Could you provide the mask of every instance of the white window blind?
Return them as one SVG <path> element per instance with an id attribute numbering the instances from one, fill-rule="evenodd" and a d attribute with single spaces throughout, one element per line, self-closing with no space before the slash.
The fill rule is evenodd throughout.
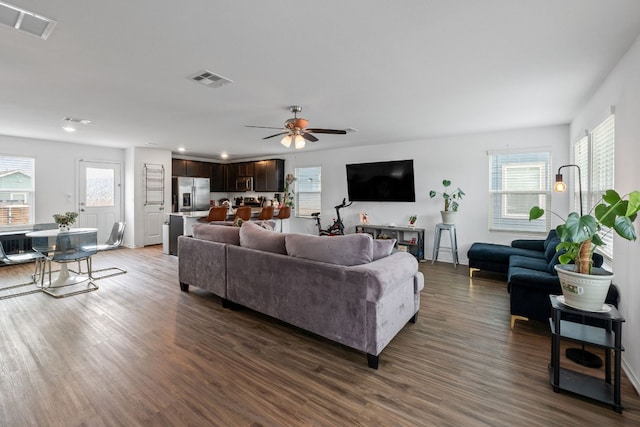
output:
<path id="1" fill-rule="evenodd" d="M 313 167 L 295 168 L 295 173 L 296 179 L 295 183 L 296 201 L 296 216 L 310 216 L 312 213 L 321 211 L 321 166 Z"/>
<path id="2" fill-rule="evenodd" d="M 0 154 L 0 227 L 20 226 L 33 223 L 35 217 L 33 208 L 35 196 L 34 167 L 34 158 L 1 156 Z"/>
<path id="3" fill-rule="evenodd" d="M 541 219 L 534 221 L 529 221 L 529 212 L 530 208 L 537 205 L 548 211 L 550 200 L 550 152 L 546 151 L 530 152 L 493 151 L 489 153 L 490 161 L 490 178 L 489 231 L 500 231 L 545 232 L 550 228 L 550 215 L 545 214 Z"/>
<path id="4" fill-rule="evenodd" d="M 614 188 L 615 123 L 615 116 L 612 114 L 588 134 L 574 145 L 574 161 L 582 169 L 583 203 L 584 213 L 588 213 L 601 199 L 607 189 Z M 599 250 L 604 256 L 613 259 L 613 233 L 607 233 L 603 238 L 605 245 L 600 247 Z M 573 185 L 577 193 L 577 185 Z M 579 205 L 575 201 L 574 206 Z"/>

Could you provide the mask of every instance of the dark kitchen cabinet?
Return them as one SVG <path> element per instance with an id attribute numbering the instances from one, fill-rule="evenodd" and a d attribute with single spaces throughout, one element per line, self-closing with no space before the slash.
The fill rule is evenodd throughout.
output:
<path id="1" fill-rule="evenodd" d="M 211 192 L 223 192 L 228 191 L 227 173 L 227 169 L 229 165 L 225 164 L 212 163 L 211 166 L 210 189 Z"/>
<path id="2" fill-rule="evenodd" d="M 172 170 L 171 174 L 173 177 L 186 176 L 187 166 L 187 160 L 179 159 L 172 159 Z"/>
<path id="3" fill-rule="evenodd" d="M 254 169 L 255 173 L 254 178 L 254 190 L 257 192 L 280 192 L 284 191 L 284 160 L 280 159 L 271 159 L 254 162 Z"/>
<path id="4" fill-rule="evenodd" d="M 254 171 L 254 162 L 243 162 L 241 163 L 237 163 L 237 176 L 240 177 L 253 177 L 255 172 Z"/>
<path id="5" fill-rule="evenodd" d="M 172 176 L 175 177 L 183 176 L 190 177 L 202 177 L 207 178 L 211 177 L 211 163 L 199 161 L 186 160 L 180 159 L 172 159 Z"/>
<path id="6" fill-rule="evenodd" d="M 226 178 L 226 191 L 231 192 L 235 192 L 236 190 L 235 185 L 236 187 L 237 169 L 237 164 L 226 164 L 225 174 Z"/>

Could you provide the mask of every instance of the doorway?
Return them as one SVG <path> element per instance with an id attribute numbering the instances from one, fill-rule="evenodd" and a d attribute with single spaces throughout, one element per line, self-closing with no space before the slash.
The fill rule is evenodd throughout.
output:
<path id="1" fill-rule="evenodd" d="M 98 228 L 98 242 L 107 241 L 114 223 L 122 219 L 122 208 L 121 163 L 79 160 L 78 193 L 78 227 Z"/>

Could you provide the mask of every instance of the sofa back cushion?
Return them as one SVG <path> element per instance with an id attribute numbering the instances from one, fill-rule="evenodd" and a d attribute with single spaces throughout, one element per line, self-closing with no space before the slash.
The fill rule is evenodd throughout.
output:
<path id="1" fill-rule="evenodd" d="M 212 241 L 222 243 L 231 244 L 236 246 L 240 246 L 240 228 L 222 225 L 207 224 L 203 223 L 204 224 L 197 224 L 193 226 L 193 236 L 199 239 Z"/>
<path id="2" fill-rule="evenodd" d="M 287 253 L 285 246 L 285 234 L 268 230 L 259 225 L 254 222 L 247 221 L 242 224 L 239 230 L 240 242 L 240 246 L 263 251 L 283 254 Z"/>
<path id="3" fill-rule="evenodd" d="M 339 265 L 350 266 L 370 263 L 373 259 L 373 240 L 370 235 L 361 233 L 340 236 L 324 237 L 302 234 L 288 234 L 285 239 L 287 252 L 290 256 Z"/>
<path id="4" fill-rule="evenodd" d="M 550 245 L 553 245 L 553 247 L 557 246 L 556 240 L 559 240 L 557 233 L 555 229 L 551 229 L 548 234 L 543 244 L 544 250 L 546 251 Z"/>
<path id="5" fill-rule="evenodd" d="M 374 239 L 372 244 L 373 248 L 372 258 L 374 261 L 385 257 L 390 255 L 395 246 L 396 239 Z"/>
<path id="6" fill-rule="evenodd" d="M 551 239 L 546 242 L 545 255 L 545 259 L 550 262 L 554 257 L 556 254 L 556 249 L 557 245 L 562 241 L 558 238 L 554 238 L 556 239 Z"/>

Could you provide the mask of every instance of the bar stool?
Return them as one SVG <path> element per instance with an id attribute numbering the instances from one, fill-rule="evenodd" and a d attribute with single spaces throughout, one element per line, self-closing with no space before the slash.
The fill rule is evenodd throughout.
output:
<path id="1" fill-rule="evenodd" d="M 457 264 L 459 264 L 457 243 L 456 228 L 455 224 L 451 224 L 437 223 L 436 228 L 434 236 L 434 242 L 432 258 L 432 266 L 437 259 L 440 249 L 447 250 L 451 250 L 454 268 L 457 268 Z M 441 239 L 441 235 L 443 230 L 449 230 L 450 247 L 440 247 Z"/>
<path id="2" fill-rule="evenodd" d="M 236 212 L 234 217 L 234 221 L 238 218 L 240 218 L 245 221 L 249 221 L 251 217 L 251 207 L 249 206 L 241 206 L 236 209 Z"/>
<path id="3" fill-rule="evenodd" d="M 270 220 L 273 218 L 274 208 L 273 206 L 266 206 L 262 208 L 258 218 L 258 220 Z"/>
<path id="4" fill-rule="evenodd" d="M 284 231 L 283 230 L 283 220 L 286 219 L 290 218 L 291 212 L 291 207 L 287 206 L 282 206 L 279 210 L 277 218 L 280 220 L 280 232 Z"/>

